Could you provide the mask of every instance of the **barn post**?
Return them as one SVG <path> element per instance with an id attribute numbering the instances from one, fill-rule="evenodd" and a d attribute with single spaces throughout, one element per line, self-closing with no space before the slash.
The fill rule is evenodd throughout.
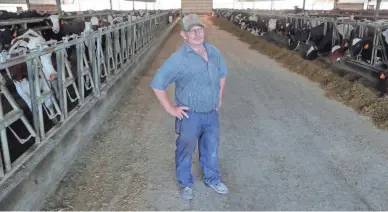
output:
<path id="1" fill-rule="evenodd" d="M 305 8 L 306 0 L 303 0 L 303 12 L 302 10 L 303 14 L 305 12 Z"/>
<path id="2" fill-rule="evenodd" d="M 377 19 L 379 15 L 380 6 L 382 1 L 383 0 L 377 0 L 376 4 L 376 8 L 374 18 L 374 20 L 378 20 Z"/>
<path id="3" fill-rule="evenodd" d="M 58 15 L 61 15 L 62 14 L 61 5 L 61 0 L 56 0 L 57 8 Z"/>
<path id="4" fill-rule="evenodd" d="M 110 9 L 112 12 L 113 8 L 112 0 L 110 0 Z"/>
<path id="5" fill-rule="evenodd" d="M 132 1 L 133 11 L 135 11 L 135 5 L 134 0 Z"/>
<path id="6" fill-rule="evenodd" d="M 26 0 L 27 8 L 27 10 L 31 10 L 31 8 L 30 1 L 28 0 Z"/>

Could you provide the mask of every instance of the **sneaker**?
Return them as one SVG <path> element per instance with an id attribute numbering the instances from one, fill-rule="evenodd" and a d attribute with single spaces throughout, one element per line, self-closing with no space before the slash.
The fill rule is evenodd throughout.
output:
<path id="1" fill-rule="evenodd" d="M 184 187 L 181 191 L 181 195 L 184 199 L 189 200 L 193 199 L 193 192 L 192 188 L 188 187 Z"/>
<path id="2" fill-rule="evenodd" d="M 228 189 L 226 185 L 221 182 L 219 183 L 214 185 L 210 185 L 208 186 L 212 188 L 219 194 L 226 194 L 228 193 Z"/>

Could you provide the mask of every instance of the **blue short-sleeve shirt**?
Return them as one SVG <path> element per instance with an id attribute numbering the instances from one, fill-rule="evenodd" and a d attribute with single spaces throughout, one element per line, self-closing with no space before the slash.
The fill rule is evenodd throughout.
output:
<path id="1" fill-rule="evenodd" d="M 227 68 L 223 58 L 219 50 L 215 47 L 205 42 L 204 45 L 208 55 L 208 62 L 202 56 L 197 53 L 186 43 L 179 49 L 171 55 L 157 71 L 151 83 L 152 88 L 160 90 L 166 90 L 171 83 L 175 83 L 175 103 L 180 106 L 185 106 L 190 108 L 190 111 L 199 112 L 209 112 L 213 110 L 217 110 L 219 103 L 220 83 L 220 79 L 225 78 L 228 74 Z"/>

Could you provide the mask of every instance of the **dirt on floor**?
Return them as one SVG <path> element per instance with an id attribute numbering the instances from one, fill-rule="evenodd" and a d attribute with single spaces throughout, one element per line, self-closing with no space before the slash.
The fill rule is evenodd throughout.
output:
<path id="1" fill-rule="evenodd" d="M 367 86 L 363 82 L 366 80 L 354 74 L 331 69 L 328 65 L 318 61 L 311 61 L 303 59 L 300 53 L 289 50 L 267 40 L 263 38 L 255 36 L 248 32 L 239 28 L 226 20 L 221 20 L 214 17 L 211 19 L 213 23 L 222 29 L 231 33 L 238 37 L 243 42 L 250 44 L 250 48 L 255 50 L 274 59 L 288 69 L 293 72 L 297 73 L 306 77 L 310 80 L 318 84 L 325 90 L 325 94 L 328 98 L 336 100 L 352 108 L 360 114 L 371 118 L 376 126 L 381 129 L 388 129 L 388 99 L 384 98 L 381 98 L 381 92 L 372 87 Z"/>

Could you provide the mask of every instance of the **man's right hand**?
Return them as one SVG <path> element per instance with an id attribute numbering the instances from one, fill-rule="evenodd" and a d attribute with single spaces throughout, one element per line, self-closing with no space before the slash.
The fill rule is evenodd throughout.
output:
<path id="1" fill-rule="evenodd" d="M 170 115 L 171 115 L 180 119 L 181 121 L 183 118 L 184 115 L 187 118 L 189 118 L 186 112 L 185 111 L 185 110 L 189 110 L 189 108 L 187 107 L 180 107 L 176 105 L 174 106 L 172 106 L 171 111 L 168 111 Z"/>

